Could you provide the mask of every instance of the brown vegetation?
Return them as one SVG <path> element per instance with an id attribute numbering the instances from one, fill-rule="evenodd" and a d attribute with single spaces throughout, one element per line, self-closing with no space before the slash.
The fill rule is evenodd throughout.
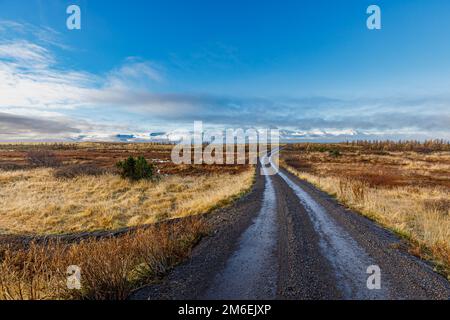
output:
<path id="1" fill-rule="evenodd" d="M 0 232 L 36 234 L 92 231 L 100 229 L 113 229 L 150 223 L 207 212 L 219 205 L 226 203 L 246 190 L 251 186 L 254 172 L 251 166 L 239 165 L 174 165 L 171 161 L 172 146 L 151 144 L 133 144 L 83 143 L 81 144 L 0 144 Z M 120 178 L 116 164 L 118 160 L 141 155 L 153 166 L 158 179 L 138 182 Z M 5 170 L 5 166 L 12 166 L 13 170 Z"/>
<path id="2" fill-rule="evenodd" d="M 248 169 L 248 166 L 238 165 L 222 165 L 218 164 L 210 165 L 202 165 L 188 164 L 174 165 L 171 160 L 172 145 L 168 145 L 148 143 L 136 144 L 112 143 L 81 143 L 77 144 L 63 143 L 50 143 L 16 144 L 0 143 L 0 170 L 10 171 L 15 170 L 25 170 L 37 167 L 30 164 L 28 160 L 28 154 L 35 152 L 52 154 L 61 164 L 61 166 L 84 165 L 88 165 L 109 170 L 115 170 L 117 162 L 125 159 L 132 155 L 134 157 L 143 156 L 149 163 L 154 164 L 161 175 L 203 175 L 213 173 L 222 173 L 239 174 Z"/>
<path id="3" fill-rule="evenodd" d="M 450 142 L 440 139 L 434 139 L 436 140 L 418 141 L 414 140 L 394 141 L 387 140 L 373 141 L 361 140 L 334 144 L 306 143 L 290 144 L 290 150 L 316 152 L 326 152 L 331 150 L 350 151 L 357 151 L 376 154 L 382 154 L 385 152 L 407 152 L 428 153 L 444 151 L 450 151 Z"/>
<path id="4" fill-rule="evenodd" d="M 317 144 L 302 144 L 287 146 L 282 155 L 282 165 L 301 178 L 309 181 L 325 191 L 336 196 L 338 200 L 412 240 L 414 253 L 433 260 L 444 270 L 450 271 L 450 154 L 447 150 L 450 144 L 440 141 L 420 143 L 412 142 L 361 142 L 323 145 Z M 331 154 L 329 150 L 339 150 L 338 156 Z"/>
<path id="5" fill-rule="evenodd" d="M 203 218 L 190 218 L 174 223 L 165 223 L 119 237 L 99 240 L 86 240 L 79 243 L 70 244 L 55 240 L 44 244 L 35 241 L 26 247 L 11 246 L 0 243 L 0 300 L 23 300 L 62 299 L 96 299 L 100 300 L 109 299 L 126 299 L 133 290 L 143 285 L 155 281 L 168 270 L 188 256 L 192 247 L 207 231 Z M 67 268 L 74 265 L 81 269 L 81 290 L 70 290 L 67 285 Z"/>
<path id="6" fill-rule="evenodd" d="M 36 144 L 0 144 L 0 232 L 19 241 L 0 240 L 0 299 L 126 299 L 135 288 L 155 281 L 168 270 L 188 256 L 193 245 L 208 231 L 202 214 L 227 204 L 250 188 L 253 182 L 255 171 L 252 166 L 240 165 L 174 165 L 170 160 L 172 146 L 153 144 L 119 144 L 97 143 L 65 144 L 40 143 Z M 130 157 L 142 156 L 153 166 L 158 179 L 147 179 L 136 181 L 121 178 L 115 163 Z M 69 243 L 67 239 L 77 239 L 76 234 L 100 230 L 114 230 L 131 227 L 130 231 L 124 235 L 99 239 L 95 238 Z M 81 268 L 82 290 L 68 290 L 66 269 L 73 264 Z M 55 238 L 43 241 L 48 235 L 74 233 L 75 236 Z M 36 241 L 29 242 L 19 240 L 25 235 L 36 237 Z"/>
<path id="7" fill-rule="evenodd" d="M 34 151 L 29 151 L 26 153 L 26 157 L 28 162 L 30 166 L 35 167 L 57 167 L 61 165 L 61 161 L 59 160 L 54 152 L 47 150 L 32 150 Z"/>
<path id="8" fill-rule="evenodd" d="M 73 179 L 77 177 L 84 176 L 100 176 L 105 174 L 114 172 L 112 169 L 108 170 L 104 168 L 101 168 L 91 164 L 75 164 L 73 165 L 69 165 L 59 168 L 54 171 L 54 177 L 62 179 Z"/>

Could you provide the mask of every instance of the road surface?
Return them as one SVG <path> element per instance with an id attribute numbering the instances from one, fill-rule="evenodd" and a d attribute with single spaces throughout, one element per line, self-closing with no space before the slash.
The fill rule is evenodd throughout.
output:
<path id="1" fill-rule="evenodd" d="M 432 266 L 407 253 L 404 242 L 391 232 L 380 227 L 368 219 L 341 206 L 332 198 L 306 182 L 281 169 L 276 176 L 259 175 L 252 191 L 230 207 L 219 210 L 208 219 L 214 233 L 202 241 L 194 251 L 190 260 L 176 268 L 159 284 L 150 286 L 136 292 L 132 299 L 209 299 L 213 300 L 230 299 L 236 300 L 259 299 L 265 300 L 278 299 L 450 299 L 450 284 L 445 278 L 434 272 Z"/>

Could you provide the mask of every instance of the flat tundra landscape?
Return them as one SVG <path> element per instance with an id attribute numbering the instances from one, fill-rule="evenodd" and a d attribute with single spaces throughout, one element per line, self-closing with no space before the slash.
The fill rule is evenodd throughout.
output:
<path id="1" fill-rule="evenodd" d="M 450 145 L 442 141 L 424 142 L 360 142 L 336 144 L 288 144 L 265 155 L 268 165 L 176 165 L 171 162 L 170 154 L 173 146 L 156 144 L 83 143 L 79 144 L 0 144 L 0 299 L 450 299 Z M 75 289 L 67 286 L 67 269 L 76 265 L 81 271 L 81 286 Z M 281 167 L 277 175 L 261 175 L 270 171 L 268 166 Z"/>

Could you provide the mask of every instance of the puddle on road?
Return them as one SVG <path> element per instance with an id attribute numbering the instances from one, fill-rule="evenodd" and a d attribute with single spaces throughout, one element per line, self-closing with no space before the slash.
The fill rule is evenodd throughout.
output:
<path id="1" fill-rule="evenodd" d="M 276 298 L 277 281 L 278 261 L 276 254 L 277 242 L 276 196 L 274 187 L 271 178 L 265 175 L 265 187 L 262 208 L 250 227 L 241 235 L 238 248 L 228 260 L 224 269 L 216 278 L 213 282 L 212 286 L 206 291 L 205 299 L 224 299 L 235 300 L 250 299 L 255 300 Z"/>

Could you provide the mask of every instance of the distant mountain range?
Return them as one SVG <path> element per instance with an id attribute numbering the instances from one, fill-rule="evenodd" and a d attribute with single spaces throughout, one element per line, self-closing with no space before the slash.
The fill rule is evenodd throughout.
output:
<path id="1" fill-rule="evenodd" d="M 99 141 L 122 142 L 148 142 L 171 143 L 176 143 L 183 140 L 188 141 L 193 135 L 193 131 L 185 130 L 175 130 L 166 132 L 161 131 L 145 133 L 133 133 L 109 135 L 83 135 L 72 139 L 76 141 Z M 328 130 L 317 129 L 308 131 L 294 130 L 280 130 L 280 142 L 322 141 L 340 141 L 371 138 L 369 134 L 350 129 L 346 130 Z M 203 141 L 209 142 L 206 137 Z"/>

